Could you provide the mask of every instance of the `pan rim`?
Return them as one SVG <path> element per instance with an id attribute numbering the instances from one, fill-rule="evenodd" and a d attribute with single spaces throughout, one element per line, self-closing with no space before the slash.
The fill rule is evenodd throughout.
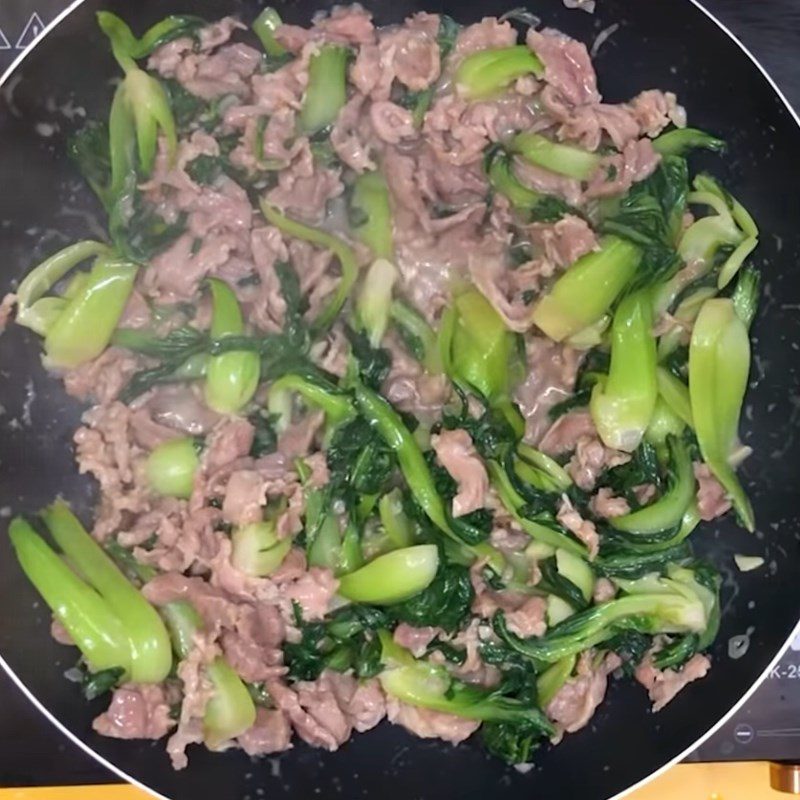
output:
<path id="1" fill-rule="evenodd" d="M 630 786 L 612 796 L 607 800 L 620 800 L 655 780 L 684 759 L 710 738 L 732 718 L 763 684 L 771 672 L 788 650 L 792 641 L 800 634 L 800 619 L 793 630 L 767 666 L 746 691 L 720 719 L 690 745 L 660 767 Z M 171 800 L 169 798 L 129 774 L 96 751 L 78 735 L 65 726 L 37 697 L 0 653 L 0 667 L 33 706 L 63 735 L 98 763 L 113 774 L 158 800 Z M 755 55 L 715 14 L 707 9 L 700 0 L 687 1 L 720 29 L 752 63 L 784 106 L 800 130 L 800 116 L 777 83 Z M 0 77 L 0 90 L 9 91 L 11 80 L 24 61 L 55 28 L 83 4 L 87 0 L 74 0 L 42 29 L 28 48 L 16 58 Z"/>

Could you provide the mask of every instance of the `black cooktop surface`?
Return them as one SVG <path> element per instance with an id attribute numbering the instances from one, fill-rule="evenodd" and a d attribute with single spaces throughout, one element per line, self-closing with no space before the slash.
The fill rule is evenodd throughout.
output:
<path id="1" fill-rule="evenodd" d="M 690 760 L 800 760 L 800 642 L 800 637 L 764 683 L 737 714 L 691 756 Z M 0 761 L 0 786 L 50 785 L 109 782 L 113 777 L 50 726 L 17 690 L 6 676 L 0 672 L 0 741 L 3 745 Z M 796 108 L 800 108 L 800 3 L 796 0 L 760 0 L 746 3 L 741 0 L 705 0 L 705 6 L 714 13 L 746 44 L 770 73 Z M 0 72 L 4 71 L 54 17 L 69 5 L 68 0 L 0 0 Z M 655 2 L 674 2 L 678 0 L 651 0 Z"/>

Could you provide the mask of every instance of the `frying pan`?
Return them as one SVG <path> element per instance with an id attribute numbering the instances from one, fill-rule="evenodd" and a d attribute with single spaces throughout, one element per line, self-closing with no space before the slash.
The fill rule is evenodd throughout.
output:
<path id="1" fill-rule="evenodd" d="M 730 143 L 727 158 L 697 156 L 695 169 L 712 169 L 751 211 L 761 225 L 762 241 L 755 259 L 766 279 L 761 311 L 754 328 L 754 366 L 743 428 L 744 440 L 756 448 L 742 470 L 759 519 L 755 538 L 728 520 L 701 529 L 693 538 L 700 555 L 710 555 L 724 573 L 722 628 L 714 647 L 712 672 L 656 716 L 649 713 L 644 690 L 628 681 L 612 681 L 607 699 L 587 729 L 539 752 L 534 770 L 524 775 L 489 757 L 477 744 L 450 745 L 415 738 L 387 723 L 330 754 L 300 744 L 278 758 L 252 761 L 240 751 L 215 755 L 194 747 L 187 771 L 173 772 L 161 743 L 123 742 L 96 736 L 89 725 L 107 700 L 87 704 L 62 674 L 74 664 L 75 652 L 55 644 L 48 635 L 50 617 L 15 563 L 6 536 L 0 536 L 0 653 L 3 667 L 48 717 L 96 758 L 123 777 L 169 798 L 336 798 L 381 797 L 387 800 L 550 797 L 600 800 L 624 791 L 688 750 L 752 691 L 782 650 L 798 619 L 800 440 L 800 379 L 797 354 L 800 349 L 800 240 L 799 236 L 800 126 L 782 97 L 735 41 L 690 0 L 651 3 L 628 0 L 600 0 L 595 17 L 565 9 L 560 0 L 538 0 L 532 10 L 549 24 L 588 42 L 612 22 L 621 26 L 596 57 L 602 92 L 615 103 L 653 86 L 676 92 L 689 111 L 691 124 L 723 136 Z M 85 0 L 54 28 L 6 82 L 0 106 L 0 292 L 6 291 L 32 264 L 69 241 L 95 234 L 100 211 L 65 156 L 65 139 L 77 106 L 91 117 L 107 113 L 111 79 L 118 71 L 93 20 L 101 6 L 116 11 L 139 31 L 169 13 L 195 12 L 211 19 L 233 12 L 252 20 L 259 6 L 250 0 Z M 34 512 L 60 493 L 88 520 L 95 495 L 92 482 L 75 474 L 70 442 L 82 409 L 41 369 L 36 338 L 13 326 L 0 340 L 0 514 Z M 418 10 L 448 13 L 463 24 L 510 9 L 517 0 L 374 0 L 369 4 L 379 24 L 393 23 Z M 289 0 L 275 3 L 285 21 L 304 24 L 331 0 Z M 739 575 L 733 566 L 733 553 L 762 554 L 767 564 L 755 572 Z M 729 657 L 729 639 L 748 635 L 747 653 L 736 659 Z"/>

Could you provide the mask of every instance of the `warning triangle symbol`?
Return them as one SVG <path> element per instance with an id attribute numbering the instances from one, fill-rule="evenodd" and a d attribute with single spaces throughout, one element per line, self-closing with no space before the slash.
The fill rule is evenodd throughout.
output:
<path id="1" fill-rule="evenodd" d="M 0 51 L 7 50 L 11 49 L 11 44 L 2 29 L 0 27 Z"/>
<path id="2" fill-rule="evenodd" d="M 44 29 L 44 24 L 38 13 L 34 12 L 28 21 L 16 44 L 16 49 L 23 50 L 30 46 L 36 38 Z"/>

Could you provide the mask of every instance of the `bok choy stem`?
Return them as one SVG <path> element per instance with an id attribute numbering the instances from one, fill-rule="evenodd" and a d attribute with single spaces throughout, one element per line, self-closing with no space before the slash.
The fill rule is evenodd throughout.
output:
<path id="1" fill-rule="evenodd" d="M 70 369 L 97 357 L 107 348 L 132 291 L 138 268 L 135 264 L 117 259 L 107 254 L 98 257 L 90 271 L 85 285 L 71 297 L 49 327 L 44 341 L 45 361 L 51 368 Z"/>
<path id="2" fill-rule="evenodd" d="M 359 569 L 344 575 L 340 579 L 339 594 L 354 602 L 384 605 L 402 602 L 419 593 L 429 586 L 435 577 L 439 563 L 439 557 L 436 545 L 424 544 L 393 550 L 377 557 Z"/>
<path id="3" fill-rule="evenodd" d="M 650 291 L 640 290 L 622 300 L 615 313 L 611 333 L 611 361 L 607 380 L 597 384 L 592 391 L 590 410 L 601 439 L 609 447 L 632 453 L 639 445 L 652 415 L 658 394 L 656 375 L 656 344 L 652 332 L 652 303 Z"/>
<path id="4" fill-rule="evenodd" d="M 130 642 L 122 622 L 99 593 L 78 577 L 63 560 L 25 520 L 17 516 L 9 527 L 9 535 L 17 558 L 25 574 L 58 620 L 68 632 L 93 672 L 114 668 L 123 668 L 126 674 L 130 674 L 132 658 Z"/>
<path id="5" fill-rule="evenodd" d="M 743 526 L 750 531 L 754 530 L 755 524 L 752 506 L 729 460 L 737 441 L 739 420 L 750 368 L 750 345 L 747 327 L 737 313 L 731 299 L 716 298 L 706 301 L 696 320 L 691 339 L 689 359 L 689 392 L 694 427 L 702 455 L 712 472 L 725 489 Z"/>
<path id="6" fill-rule="evenodd" d="M 273 58 L 282 58 L 287 54 L 287 50 L 277 39 L 275 35 L 276 31 L 283 23 L 279 14 L 273 7 L 265 7 L 252 24 L 252 28 L 260 40 L 267 55 Z"/>
<path id="7" fill-rule="evenodd" d="M 601 158 L 598 154 L 587 151 L 575 146 L 554 142 L 539 133 L 524 132 L 516 135 L 511 143 L 511 151 L 518 154 L 530 163 L 556 173 L 581 181 L 587 181 L 593 176 L 600 164 Z"/>
<path id="8" fill-rule="evenodd" d="M 59 501 L 43 511 L 42 516 L 54 540 L 69 561 L 106 602 L 109 608 L 119 619 L 130 644 L 131 654 L 130 679 L 136 682 L 157 683 L 163 680 L 172 668 L 172 657 L 168 634 L 157 612 L 125 577 L 116 565 L 89 534 L 65 504 Z"/>
<path id="9" fill-rule="evenodd" d="M 310 58 L 308 73 L 308 85 L 300 114 L 300 125 L 303 131 L 312 134 L 323 130 L 335 122 L 339 112 L 346 101 L 346 69 L 348 57 L 348 49 L 339 45 L 331 44 L 323 44 L 317 53 Z"/>
<path id="10" fill-rule="evenodd" d="M 69 246 L 51 256 L 30 271 L 20 284 L 16 293 L 17 297 L 16 322 L 33 330 L 40 335 L 45 336 L 55 319 L 68 303 L 65 297 L 45 297 L 71 270 L 88 259 L 108 254 L 109 247 L 101 242 L 86 240 Z"/>
<path id="11" fill-rule="evenodd" d="M 252 398 L 258 387 L 260 372 L 260 356 L 256 351 L 230 351 L 209 358 L 206 367 L 205 398 L 210 408 L 220 413 L 234 414 L 240 411 Z M 208 283 L 212 298 L 212 312 L 211 337 L 215 340 L 222 340 L 227 337 L 240 336 L 244 333 L 244 319 L 234 290 L 218 278 L 209 278 Z"/>
<path id="12" fill-rule="evenodd" d="M 358 274 L 358 263 L 353 249 L 340 238 L 321 230 L 309 226 L 289 218 L 262 199 L 261 204 L 262 212 L 267 220 L 289 236 L 303 240 L 322 248 L 330 250 L 339 260 L 342 274 L 337 288 L 313 324 L 313 332 L 318 335 L 328 329 L 349 297 Z"/>
<path id="13" fill-rule="evenodd" d="M 532 322 L 548 336 L 556 341 L 562 341 L 600 320 L 635 274 L 641 258 L 641 250 L 630 241 L 613 236 L 601 238 L 599 251 L 587 254 L 574 263 L 556 282 L 550 291 L 538 301 L 532 312 Z"/>
<path id="14" fill-rule="evenodd" d="M 518 78 L 532 73 L 539 78 L 544 75 L 544 66 L 538 57 L 525 45 L 514 45 L 505 48 L 483 49 L 466 56 L 459 65 L 455 74 L 455 84 L 457 92 L 469 100 L 477 100 L 489 98 L 505 89 Z"/>

